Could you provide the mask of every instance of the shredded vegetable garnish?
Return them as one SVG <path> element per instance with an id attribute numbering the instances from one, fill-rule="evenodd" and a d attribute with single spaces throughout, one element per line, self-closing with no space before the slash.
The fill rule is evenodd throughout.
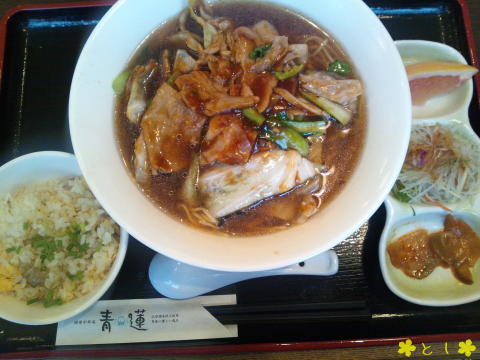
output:
<path id="1" fill-rule="evenodd" d="M 432 203 L 434 205 L 439 207 L 448 212 L 453 212 L 452 210 L 441 203 L 437 201 L 431 199 L 428 195 L 424 195 L 424 197 L 427 201 Z"/>
<path id="2" fill-rule="evenodd" d="M 404 165 L 392 193 L 398 200 L 412 204 L 434 204 L 447 209 L 446 205 L 455 203 L 465 200 L 474 195 L 478 194 L 480 187 L 480 151 L 464 128 L 460 125 L 445 126 L 437 125 L 415 126 L 412 130 L 410 145 Z"/>

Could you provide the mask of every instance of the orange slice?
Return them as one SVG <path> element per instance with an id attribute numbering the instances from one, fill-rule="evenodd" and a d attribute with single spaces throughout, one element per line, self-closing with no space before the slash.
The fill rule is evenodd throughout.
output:
<path id="1" fill-rule="evenodd" d="M 460 86 L 466 81 L 473 77 L 479 71 L 474 67 L 460 63 L 448 62 L 421 62 L 405 66 L 408 77 L 412 98 L 413 105 L 422 105 L 428 100 L 433 97 L 449 93 Z"/>

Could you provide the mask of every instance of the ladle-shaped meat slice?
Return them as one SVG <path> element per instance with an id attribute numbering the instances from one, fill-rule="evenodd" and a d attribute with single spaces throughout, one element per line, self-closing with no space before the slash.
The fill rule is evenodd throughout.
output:
<path id="1" fill-rule="evenodd" d="M 202 144 L 201 160 L 202 164 L 206 164 L 216 162 L 233 165 L 246 163 L 250 157 L 257 137 L 257 132 L 253 129 L 249 128 L 238 114 L 219 114 L 210 119 L 208 130 Z"/>
<path id="2" fill-rule="evenodd" d="M 206 119 L 205 117 L 190 109 L 185 105 L 180 94 L 165 82 L 157 91 L 157 92 L 141 121 L 141 133 L 135 145 L 136 166 L 141 167 L 136 169 L 137 175 L 146 173 L 155 174 L 162 172 L 171 172 L 183 170 L 189 166 L 193 153 L 192 149 L 199 145 L 201 130 Z"/>

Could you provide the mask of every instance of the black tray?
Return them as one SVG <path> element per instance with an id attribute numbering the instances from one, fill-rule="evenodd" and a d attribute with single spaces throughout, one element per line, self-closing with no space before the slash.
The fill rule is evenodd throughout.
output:
<path id="1" fill-rule="evenodd" d="M 144 349 L 177 346 L 214 345 L 257 343 L 387 338 L 427 334 L 480 332 L 480 307 L 478 302 L 449 308 L 422 307 L 405 302 L 391 293 L 384 284 L 380 271 L 377 254 L 378 241 L 385 221 L 385 211 L 383 205 L 358 232 L 335 248 L 340 260 L 340 270 L 335 276 L 327 277 L 292 276 L 250 280 L 220 289 L 212 294 L 237 294 L 238 305 L 219 307 L 210 310 L 223 323 L 239 324 L 239 337 L 234 339 L 122 345 L 85 346 L 80 349 L 116 349 L 133 348 Z M 40 150 L 55 150 L 73 152 L 69 136 L 67 113 L 68 96 L 72 74 L 78 56 L 90 32 L 101 17 L 108 9 L 109 5 L 81 6 L 74 7 L 28 8 L 13 12 L 5 20 L 5 48 L 0 97 L 0 165 L 20 155 Z M 366 0 L 368 4 L 384 23 L 394 39 L 422 39 L 443 42 L 457 49 L 468 59 L 470 49 L 460 1 L 452 0 Z M 131 237 L 124 264 L 119 276 L 104 298 L 113 299 L 150 298 L 159 296 L 150 285 L 147 274 L 148 266 L 154 252 Z M 0 352 L 13 352 L 64 348 L 54 348 L 56 325 L 38 326 L 24 326 L 0 320 Z M 469 112 L 471 120 L 480 118 L 478 96 L 476 92 Z M 479 122 L 471 124 L 479 134 Z"/>

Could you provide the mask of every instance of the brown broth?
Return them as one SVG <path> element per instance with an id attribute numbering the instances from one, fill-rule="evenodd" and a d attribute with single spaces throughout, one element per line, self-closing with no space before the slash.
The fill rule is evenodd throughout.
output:
<path id="1" fill-rule="evenodd" d="M 342 59 L 352 63 L 334 39 L 333 39 L 311 21 L 298 14 L 276 6 L 255 2 L 239 1 L 234 3 L 228 2 L 219 2 L 212 6 L 213 16 L 224 16 L 233 19 L 237 26 L 241 25 L 250 26 L 261 20 L 267 20 L 276 27 L 280 35 L 287 35 L 290 43 L 303 43 L 308 36 L 328 37 L 330 41 L 330 48 L 336 59 Z M 334 166 L 334 171 L 329 176 L 321 198 L 322 207 L 332 200 L 348 180 L 354 170 L 362 151 L 366 128 L 366 107 L 364 101 L 360 98 L 358 110 L 350 127 L 346 130 L 335 124 L 329 127 L 322 151 L 322 163 L 329 167 Z M 249 207 L 220 219 L 220 227 L 218 231 L 232 235 L 255 235 L 274 232 L 291 224 L 269 216 L 271 206 L 280 205 L 293 211 L 298 210 L 303 197 L 293 191 L 263 200 Z M 190 222 L 179 205 L 181 201 L 178 194 L 187 172 L 182 172 L 153 176 L 149 187 L 139 185 L 140 189 L 167 214 L 181 221 L 205 230 L 212 230 Z M 167 35 L 174 33 L 177 29 L 177 19 L 172 19 L 152 33 L 137 50 L 126 68 L 145 63 L 150 58 L 158 58 L 161 50 L 167 48 L 174 50 L 178 48 L 166 42 Z M 126 99 L 119 98 L 116 105 L 116 130 L 120 150 L 126 166 L 134 178 L 133 161 L 133 145 L 139 133 L 137 126 L 131 125 L 125 116 Z M 191 29 L 192 23 L 187 23 Z"/>

